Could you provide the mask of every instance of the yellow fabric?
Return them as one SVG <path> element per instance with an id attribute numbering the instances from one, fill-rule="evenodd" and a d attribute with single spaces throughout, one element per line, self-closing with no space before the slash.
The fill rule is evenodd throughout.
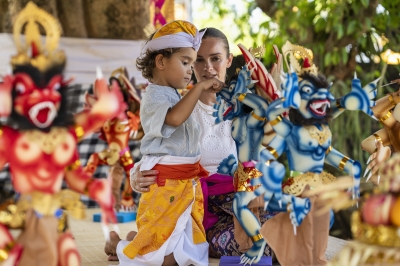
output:
<path id="1" fill-rule="evenodd" d="M 137 220 L 138 232 L 134 239 L 125 247 L 123 251 L 126 256 L 132 259 L 138 254 L 143 255 L 158 250 L 171 235 L 178 219 L 185 210 L 189 207 L 193 200 L 194 201 L 191 213 L 193 237 L 194 244 L 202 243 L 206 241 L 205 232 L 202 222 L 204 217 L 203 198 L 199 178 L 196 178 L 196 197 L 194 198 L 192 180 L 180 180 L 166 179 L 166 186 L 158 187 L 156 183 L 150 186 L 150 192 L 143 193 L 140 200 L 137 216 Z"/>
<path id="2" fill-rule="evenodd" d="M 180 20 L 176 20 L 169 23 L 165 25 L 157 31 L 154 35 L 152 39 L 156 39 L 156 38 L 168 35 L 175 34 L 181 32 L 187 33 L 193 35 L 191 36 L 196 36 L 196 32 L 197 30 L 195 26 L 189 22 Z"/>

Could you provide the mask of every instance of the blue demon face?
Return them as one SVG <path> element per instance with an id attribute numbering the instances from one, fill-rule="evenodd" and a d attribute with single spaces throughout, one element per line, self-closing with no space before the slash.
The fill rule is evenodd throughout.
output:
<path id="1" fill-rule="evenodd" d="M 240 115 L 243 111 L 243 103 L 238 100 L 238 96 L 243 93 L 247 93 L 252 91 L 250 90 L 254 88 L 251 78 L 251 72 L 248 68 L 246 64 L 240 71 L 236 77 L 231 80 L 228 87 L 224 87 L 218 94 L 223 99 L 231 106 L 227 109 L 224 116 L 231 115 L 235 117 Z"/>
<path id="2" fill-rule="evenodd" d="M 299 84 L 299 89 L 301 97 L 301 102 L 299 110 L 303 117 L 308 119 L 313 118 L 320 119 L 325 117 L 327 109 L 330 107 L 330 102 L 334 100 L 334 96 L 330 93 L 329 88 L 316 88 L 310 81 L 306 80 L 301 80 Z"/>

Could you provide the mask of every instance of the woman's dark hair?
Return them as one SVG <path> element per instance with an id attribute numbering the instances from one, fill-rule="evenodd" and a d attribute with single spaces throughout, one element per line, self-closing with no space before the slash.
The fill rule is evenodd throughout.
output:
<path id="1" fill-rule="evenodd" d="M 138 70 L 142 72 L 142 76 L 152 82 L 153 76 L 153 70 L 155 66 L 155 59 L 157 55 L 161 54 L 163 57 L 170 58 L 172 55 L 180 50 L 180 48 L 168 48 L 164 49 L 152 51 L 147 50 L 144 56 L 141 56 L 137 58 L 136 62 L 136 66 Z M 153 37 L 155 33 L 152 33 L 147 40 L 144 45 L 148 43 Z"/>
<path id="2" fill-rule="evenodd" d="M 209 28 L 204 28 L 199 31 L 200 32 L 206 31 L 205 32 L 202 38 L 202 39 L 213 38 L 221 39 L 227 52 L 227 57 L 229 57 L 230 51 L 229 44 L 226 35 L 221 31 L 217 29 L 212 27 L 207 27 Z"/>

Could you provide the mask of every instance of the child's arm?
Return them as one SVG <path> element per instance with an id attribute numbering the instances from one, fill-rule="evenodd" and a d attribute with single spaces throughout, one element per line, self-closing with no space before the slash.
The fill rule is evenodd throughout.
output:
<path id="1" fill-rule="evenodd" d="M 212 79 L 204 80 L 194 85 L 194 87 L 174 106 L 170 109 L 168 111 L 165 118 L 165 124 L 174 127 L 178 127 L 188 119 L 194 108 L 202 92 L 209 90 L 215 92 L 220 91 L 224 84 L 224 83 L 214 78 Z"/>

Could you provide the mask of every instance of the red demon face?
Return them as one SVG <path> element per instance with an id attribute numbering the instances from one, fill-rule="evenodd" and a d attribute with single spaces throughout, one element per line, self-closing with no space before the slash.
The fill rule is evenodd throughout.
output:
<path id="1" fill-rule="evenodd" d="M 47 85 L 42 88 L 37 87 L 29 75 L 22 73 L 17 73 L 14 77 L 14 89 L 16 92 L 16 97 L 14 103 L 14 107 L 17 113 L 26 117 L 36 126 L 40 128 L 45 128 L 51 125 L 57 115 L 61 102 L 61 95 L 58 90 L 62 85 L 62 75 L 55 75 L 48 83 Z"/>

